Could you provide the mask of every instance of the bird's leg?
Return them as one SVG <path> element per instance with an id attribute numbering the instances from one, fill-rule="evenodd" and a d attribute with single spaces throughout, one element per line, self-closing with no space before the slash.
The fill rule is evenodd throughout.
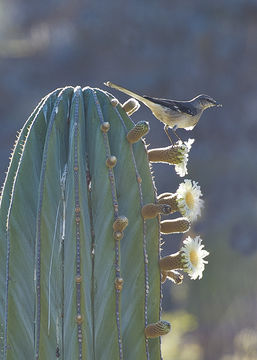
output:
<path id="1" fill-rule="evenodd" d="M 184 144 L 184 141 L 177 135 L 176 131 L 177 129 L 177 125 L 175 125 L 172 129 L 173 132 L 176 137 Z"/>
<path id="2" fill-rule="evenodd" d="M 164 126 L 164 130 L 166 134 L 172 145 L 174 145 L 174 143 L 170 136 L 168 132 L 169 127 L 170 126 L 166 125 Z"/>

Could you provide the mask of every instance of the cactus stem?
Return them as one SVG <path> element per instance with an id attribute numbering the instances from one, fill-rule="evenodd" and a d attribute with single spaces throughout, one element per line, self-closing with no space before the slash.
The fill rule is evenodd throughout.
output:
<path id="1" fill-rule="evenodd" d="M 143 252 L 145 267 L 145 304 L 144 308 L 145 318 L 145 326 L 147 326 L 148 318 L 147 316 L 148 306 L 149 281 L 148 266 L 147 245 L 146 242 L 146 222 L 144 218 L 143 225 Z M 133 150 L 133 146 L 134 145 L 130 144 L 131 152 L 134 165 L 136 173 L 136 178 L 140 177 L 141 178 L 138 172 L 138 170 L 135 157 Z M 143 199 L 142 186 L 141 182 L 138 182 L 138 183 L 140 198 L 141 210 L 143 207 Z M 149 345 L 147 339 L 146 340 L 145 344 L 146 346 L 146 353 L 148 359 L 149 357 Z"/>
<path id="2" fill-rule="evenodd" d="M 76 217 L 75 216 L 76 226 L 76 267 L 77 277 L 81 276 L 81 263 L 80 265 L 81 260 L 80 247 L 81 247 L 80 240 L 80 211 L 79 188 L 80 186 L 78 172 L 75 171 L 74 174 L 75 211 Z M 77 319 L 76 317 L 77 324 L 77 328 L 78 352 L 79 358 L 83 359 L 82 358 L 82 343 L 83 335 L 81 325 L 82 321 L 81 306 L 81 283 L 77 281 L 76 286 L 76 290 L 77 312 Z M 75 89 L 74 95 L 75 97 L 75 106 L 74 111 L 75 115 L 74 126 L 75 129 L 74 134 L 74 167 L 78 167 L 78 140 L 79 134 L 78 123 L 79 101 L 79 97 L 80 89 Z"/>
<path id="3" fill-rule="evenodd" d="M 7 225 L 7 242 L 6 261 L 6 270 L 5 289 L 5 310 L 4 329 L 4 349 L 3 353 L 4 359 L 6 359 L 7 353 L 7 340 L 8 320 L 8 304 L 9 292 L 8 294 L 9 286 L 9 272 L 10 252 L 10 240 L 8 228 L 8 222 Z M 9 207 L 7 219 L 7 223 L 10 215 L 10 207 Z"/>
<path id="4" fill-rule="evenodd" d="M 49 271 L 48 282 L 48 321 L 48 334 L 49 336 L 50 328 L 50 316 L 51 298 L 51 283 L 50 283 L 52 272 L 52 267 L 54 250 L 56 239 L 56 234 L 58 221 L 60 206 L 60 200 L 57 209 L 55 221 L 55 226 L 53 238 L 51 255 Z"/>
<path id="5" fill-rule="evenodd" d="M 150 219 L 155 217 L 159 215 L 159 214 L 163 214 L 166 215 L 171 213 L 171 208 L 169 205 L 163 204 L 147 204 L 142 207 L 141 213 L 144 219 Z"/>
<path id="6" fill-rule="evenodd" d="M 89 214 L 90 222 L 90 228 L 92 240 L 91 244 L 91 248 L 92 268 L 92 274 L 96 273 L 95 272 L 95 233 L 93 225 L 92 203 L 92 194 L 90 190 L 91 186 L 91 182 L 87 180 L 88 192 L 88 206 L 90 210 Z M 95 301 L 94 290 L 93 290 L 95 285 L 94 280 L 95 282 L 94 276 L 92 276 L 91 281 L 91 292 L 92 296 L 91 309 L 92 314 L 94 313 Z M 86 177 L 87 179 L 91 179 L 91 175 L 89 169 L 89 161 L 88 156 L 87 154 L 85 163 L 86 169 Z M 93 315 L 92 322 L 92 329 L 93 335 L 95 332 L 95 318 Z M 95 353 L 95 337 L 93 337 L 93 353 Z M 78 277 L 78 278 L 82 280 L 81 276 Z"/>
<path id="7" fill-rule="evenodd" d="M 145 327 L 147 326 L 148 318 L 147 319 L 148 305 L 149 283 L 148 262 L 147 248 L 146 231 L 146 222 L 144 219 L 143 224 L 143 247 L 144 267 L 145 289 L 145 294 L 144 313 Z M 142 184 L 142 180 L 138 170 L 136 161 L 133 149 L 133 144 L 130 143 L 130 149 L 136 175 L 138 186 L 140 198 L 140 200 L 141 210 L 144 205 L 143 200 Z M 127 133 L 127 128 L 122 117 L 119 112 L 117 108 L 116 107 L 116 112 L 123 126 L 126 133 Z M 146 356 L 148 360 L 150 358 L 149 349 L 148 339 L 146 337 L 145 342 Z"/>
<path id="8" fill-rule="evenodd" d="M 118 217 L 118 205 L 115 180 L 113 168 L 116 165 L 117 159 L 115 156 L 111 156 L 110 149 L 109 141 L 107 132 L 103 131 L 104 142 L 105 146 L 106 158 L 106 165 L 109 169 L 109 179 L 112 193 L 112 197 L 114 212 L 114 216 L 116 220 Z M 121 360 L 123 359 L 123 353 L 121 333 L 120 316 L 120 291 L 116 288 L 116 299 L 115 303 L 116 311 L 116 321 L 118 336 L 119 356 Z M 120 269 L 120 243 L 118 238 L 117 240 L 117 234 L 118 232 L 114 232 L 115 244 L 115 262 L 116 278 L 121 278 Z M 97 108 L 98 116 L 102 127 L 104 123 L 103 115 L 99 101 L 95 92 L 93 91 L 94 100 Z M 123 235 L 123 232 L 120 232 L 119 236 Z"/>
<path id="9" fill-rule="evenodd" d="M 44 185 L 46 169 L 47 157 L 50 136 L 52 131 L 56 114 L 56 110 L 62 98 L 63 89 L 59 94 L 56 100 L 49 122 L 46 136 L 45 145 L 42 162 L 41 172 L 40 176 L 39 199 L 37 213 L 37 224 L 36 247 L 36 251 L 35 249 L 36 257 L 35 267 L 36 273 L 36 302 L 35 325 L 35 359 L 38 360 L 39 358 L 40 333 L 41 307 L 41 282 L 40 284 L 41 273 L 41 216 L 43 201 Z M 4 359 L 6 355 L 6 351 L 4 346 Z"/>
<path id="10" fill-rule="evenodd" d="M 161 289 L 159 260 L 160 256 L 160 214 L 152 220 L 146 220 L 140 214 L 145 204 L 151 203 L 168 213 L 169 204 L 158 204 L 153 176 L 147 155 L 147 147 L 144 140 L 134 144 L 128 142 L 126 136 L 134 124 L 125 113 L 120 104 L 115 108 L 103 92 L 88 87 L 84 90 L 71 88 L 67 94 L 52 97 L 31 122 L 32 131 L 27 127 L 15 153 L 0 212 L 0 230 L 3 248 L 0 257 L 0 281 L 7 290 L 2 297 L 4 301 L 0 302 L 0 317 L 4 324 L 0 324 L 0 349 L 5 360 L 10 357 L 19 357 L 20 349 L 24 346 L 35 360 L 39 360 L 42 356 L 59 358 L 76 356 L 79 360 L 101 357 L 103 347 L 106 357 L 123 360 L 131 353 L 146 360 L 161 358 L 159 337 L 153 341 L 144 335 L 144 328 L 160 320 L 161 298 Z M 14 296 L 24 288 L 25 311 L 20 312 L 19 300 Z M 16 330 L 19 334 L 25 324 L 28 334 L 23 340 L 12 337 Z M 114 153 L 118 159 L 116 168 L 106 166 L 106 162 Z M 105 336 L 105 329 L 111 326 L 113 330 L 111 336 Z M 131 290 L 138 295 L 130 300 Z M 23 200 L 29 210 L 23 212 Z M 121 243 L 123 234 L 128 236 Z M 101 125 L 110 120 L 107 127 Z M 122 164 L 126 164 L 127 173 Z"/>

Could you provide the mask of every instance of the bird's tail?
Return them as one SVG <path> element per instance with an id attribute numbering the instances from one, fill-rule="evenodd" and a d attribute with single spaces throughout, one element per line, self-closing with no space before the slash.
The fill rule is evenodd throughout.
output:
<path id="1" fill-rule="evenodd" d="M 105 85 L 112 88 L 116 89 L 134 98 L 143 103 L 147 106 L 151 105 L 151 101 L 148 100 L 144 98 L 144 97 L 137 94 L 118 85 L 114 84 L 109 81 L 108 81 L 103 84 Z"/>

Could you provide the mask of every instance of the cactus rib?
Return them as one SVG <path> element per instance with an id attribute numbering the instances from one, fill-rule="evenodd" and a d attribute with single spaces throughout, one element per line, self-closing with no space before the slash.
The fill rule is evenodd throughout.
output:
<path id="1" fill-rule="evenodd" d="M 124 359 L 123 358 L 122 340 L 121 336 L 120 315 L 120 290 L 116 288 L 116 319 L 118 335 L 119 355 L 120 360 Z M 114 212 L 114 216 L 116 220 L 119 215 L 116 188 L 114 172 L 111 166 L 108 170 L 109 175 L 109 179 L 112 193 L 112 197 Z M 120 265 L 120 243 L 118 239 L 115 239 L 115 266 L 116 278 L 121 278 Z M 99 102 L 97 96 L 95 92 L 93 92 L 94 99 L 97 109 L 99 119 L 102 126 L 105 123 Z M 105 149 L 106 155 L 106 159 L 110 159 L 111 155 L 109 141 L 107 132 L 102 132 L 104 139 Z"/>

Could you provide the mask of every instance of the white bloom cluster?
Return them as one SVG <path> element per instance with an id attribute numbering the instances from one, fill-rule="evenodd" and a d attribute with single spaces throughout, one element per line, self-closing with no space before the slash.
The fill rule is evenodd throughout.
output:
<path id="1" fill-rule="evenodd" d="M 176 192 L 177 200 L 178 207 L 181 214 L 186 217 L 191 221 L 196 221 L 197 217 L 201 215 L 201 210 L 203 207 L 204 201 L 200 198 L 202 195 L 200 188 L 200 187 L 197 183 L 197 182 L 186 179 L 185 179 L 183 183 L 180 184 Z"/>
<path id="2" fill-rule="evenodd" d="M 193 139 L 188 139 L 188 141 L 187 142 L 183 142 L 179 140 L 176 144 L 180 149 L 180 157 L 181 161 L 180 163 L 175 165 L 175 170 L 178 175 L 182 177 L 186 175 L 188 173 L 187 171 L 188 155 L 195 140 Z"/>
<path id="3" fill-rule="evenodd" d="M 204 245 L 201 244 L 202 240 L 199 235 L 194 238 L 188 237 L 183 241 L 183 246 L 180 251 L 181 251 L 184 265 L 184 270 L 188 272 L 190 278 L 194 280 L 198 278 L 201 279 L 205 266 L 208 262 L 208 261 L 203 259 L 208 255 L 209 255 L 209 252 L 203 249 Z"/>

